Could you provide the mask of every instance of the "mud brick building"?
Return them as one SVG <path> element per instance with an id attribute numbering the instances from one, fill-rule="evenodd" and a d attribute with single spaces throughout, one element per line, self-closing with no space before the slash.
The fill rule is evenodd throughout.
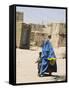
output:
<path id="1" fill-rule="evenodd" d="M 35 24 L 30 24 L 31 28 L 30 41 L 30 45 L 35 46 L 41 46 L 42 42 L 43 42 L 44 38 L 48 37 L 47 36 L 46 30 L 42 29 L 45 28 L 45 25 Z"/>
<path id="2" fill-rule="evenodd" d="M 30 29 L 31 31 L 30 26 L 29 24 L 25 24 L 23 19 L 24 15 L 24 13 L 20 12 L 16 12 L 16 46 L 17 48 L 28 49 L 30 48 Z"/>
<path id="3" fill-rule="evenodd" d="M 20 48 L 18 47 L 20 47 L 21 37 L 22 28 L 23 18 L 23 13 L 19 12 L 16 12 L 16 47 Z"/>
<path id="4" fill-rule="evenodd" d="M 66 43 L 66 27 L 64 23 L 55 23 L 47 24 L 45 27 L 45 25 L 29 23 L 29 24 L 24 23 L 24 19 L 23 16 L 24 18 L 24 13 L 18 12 L 16 12 L 16 47 L 19 48 L 26 49 L 30 49 L 30 46 L 36 46 L 40 47 L 42 44 L 44 39 L 47 39 L 48 35 L 51 35 L 52 39 L 52 43 L 54 47 L 65 47 Z"/>
<path id="5" fill-rule="evenodd" d="M 54 47 L 65 47 L 66 43 L 66 33 L 65 24 L 63 23 L 52 23 L 45 26 L 46 25 L 40 25 L 36 24 L 38 25 L 32 24 L 31 25 L 31 44 L 34 45 L 41 46 L 42 43 L 44 39 L 45 39 L 49 36 L 47 35 L 51 35 L 52 39 L 52 43 Z"/>
<path id="6" fill-rule="evenodd" d="M 50 33 L 52 37 L 52 42 L 54 47 L 65 47 L 66 43 L 66 27 L 64 23 L 51 23 L 53 24 L 49 24 L 47 27 L 47 29 L 48 31 L 50 26 Z"/>

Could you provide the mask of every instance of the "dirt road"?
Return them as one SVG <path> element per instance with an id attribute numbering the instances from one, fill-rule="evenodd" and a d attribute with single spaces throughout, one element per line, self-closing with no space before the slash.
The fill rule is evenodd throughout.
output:
<path id="1" fill-rule="evenodd" d="M 32 50 L 17 49 L 16 50 L 16 76 L 17 74 L 16 78 L 16 82 L 18 83 L 22 83 L 37 82 L 44 82 L 57 81 L 61 81 L 65 80 L 66 68 L 65 69 L 66 65 L 65 67 L 66 63 L 66 60 L 64 59 L 57 59 L 57 73 L 52 73 L 53 76 L 39 77 L 38 74 L 37 64 L 35 62 L 37 61 L 39 54 L 39 50 L 36 51 Z"/>

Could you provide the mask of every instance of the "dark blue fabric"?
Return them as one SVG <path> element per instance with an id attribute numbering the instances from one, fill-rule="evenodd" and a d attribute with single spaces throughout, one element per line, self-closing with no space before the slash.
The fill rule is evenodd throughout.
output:
<path id="1" fill-rule="evenodd" d="M 49 40 L 48 40 L 45 42 L 44 43 L 42 46 L 42 50 L 41 59 L 42 60 L 40 70 L 40 74 L 42 74 L 46 72 L 48 72 L 49 68 L 49 63 L 48 58 L 56 58 L 53 48 Z M 56 67 L 52 68 L 55 69 L 55 68 Z M 55 64 L 55 66 L 56 66 L 56 65 Z M 53 69 L 53 71 L 54 71 L 54 70 Z"/>

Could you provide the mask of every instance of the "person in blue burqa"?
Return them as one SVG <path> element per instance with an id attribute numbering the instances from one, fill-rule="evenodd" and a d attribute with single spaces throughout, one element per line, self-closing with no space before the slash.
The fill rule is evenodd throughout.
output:
<path id="1" fill-rule="evenodd" d="M 50 39 L 51 39 L 51 35 L 49 35 L 47 41 L 46 39 L 42 45 L 41 59 L 40 67 L 39 70 L 40 68 L 39 72 L 40 70 L 39 75 L 40 77 L 45 76 L 45 75 L 47 72 L 49 76 L 50 74 L 51 76 L 52 72 L 57 72 L 56 58 L 56 56 L 52 45 Z"/>

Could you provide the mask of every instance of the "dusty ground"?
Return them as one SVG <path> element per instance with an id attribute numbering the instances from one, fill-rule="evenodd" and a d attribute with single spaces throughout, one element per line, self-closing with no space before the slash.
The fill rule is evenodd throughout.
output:
<path id="1" fill-rule="evenodd" d="M 16 49 L 16 76 L 17 74 L 16 79 L 17 83 L 21 83 L 36 82 L 44 82 L 57 81 L 61 81 L 65 80 L 65 76 L 66 70 L 65 72 L 66 67 L 65 69 L 66 65 L 65 67 L 66 63 L 66 60 L 64 59 L 57 59 L 57 73 L 53 73 L 52 72 L 53 76 L 39 77 L 38 74 L 37 64 L 35 62 L 37 61 L 39 54 L 39 49 L 35 51 L 36 50 L 30 50 L 20 49 Z"/>

